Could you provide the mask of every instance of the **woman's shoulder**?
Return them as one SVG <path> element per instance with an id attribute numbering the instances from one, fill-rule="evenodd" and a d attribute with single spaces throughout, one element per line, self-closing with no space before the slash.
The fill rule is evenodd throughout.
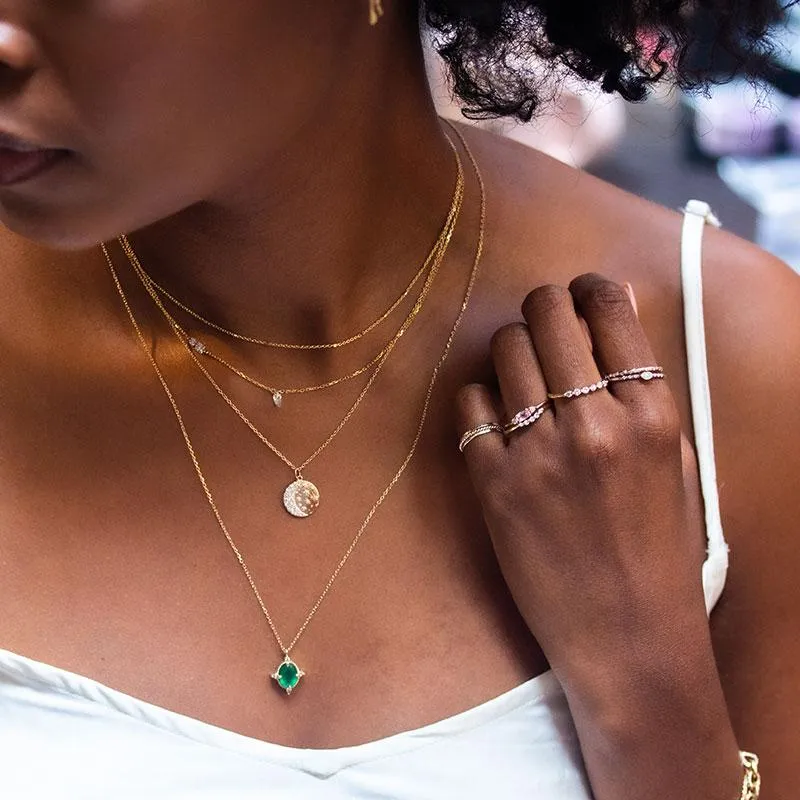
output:
<path id="1" fill-rule="evenodd" d="M 495 272 L 492 284 L 519 294 L 547 281 L 564 285 L 580 273 L 599 272 L 620 283 L 632 283 L 648 331 L 655 340 L 671 341 L 682 320 L 681 245 L 684 214 L 681 209 L 669 209 L 635 196 L 584 172 L 561 163 L 517 142 L 478 130 L 468 132 L 468 141 L 487 180 L 487 250 L 489 269 Z M 712 370 L 728 362 L 735 366 L 752 354 L 751 368 L 758 369 L 800 347 L 800 277 L 778 259 L 749 242 L 708 224 L 703 235 L 702 273 L 704 286 L 705 316 Z M 778 338 L 784 345 L 775 347 Z"/>
<path id="2" fill-rule="evenodd" d="M 657 354 L 672 371 L 672 383 L 687 430 L 691 431 L 686 368 L 681 267 L 682 212 L 653 204 L 514 142 L 476 130 L 468 139 L 487 178 L 490 268 L 496 273 L 491 285 L 522 299 L 528 291 L 545 282 L 566 285 L 580 273 L 599 272 L 620 283 L 630 281 L 636 294 L 642 321 Z M 759 481 L 774 479 L 771 487 L 764 487 L 763 497 L 774 496 L 790 467 L 793 477 L 800 473 L 800 277 L 780 260 L 723 229 L 706 224 L 702 244 L 703 301 L 710 382 L 724 499 L 741 514 L 742 506 L 755 507 L 751 488 Z M 792 521 L 800 519 L 799 505 Z"/>
<path id="3" fill-rule="evenodd" d="M 545 255 L 565 268 L 585 265 L 588 258 L 603 272 L 618 273 L 623 269 L 662 286 L 679 286 L 680 239 L 683 214 L 680 208 L 670 209 L 639 197 L 581 170 L 560 162 L 517 141 L 482 130 L 461 125 L 486 181 L 489 224 L 496 227 L 510 249 L 524 263 L 525 257 Z M 706 279 L 733 282 L 745 278 L 743 271 L 770 269 L 777 272 L 786 271 L 781 262 L 750 243 L 726 231 L 722 229 L 707 232 L 705 244 L 704 270 L 709 273 Z"/>

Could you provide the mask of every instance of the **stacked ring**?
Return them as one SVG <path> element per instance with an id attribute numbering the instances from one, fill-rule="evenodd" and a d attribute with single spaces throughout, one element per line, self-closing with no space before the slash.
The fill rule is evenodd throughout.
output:
<path id="1" fill-rule="evenodd" d="M 536 405 L 527 407 L 517 412 L 503 428 L 503 432 L 507 436 L 518 430 L 532 425 L 539 420 L 550 406 L 550 401 L 545 401 Z"/>
<path id="2" fill-rule="evenodd" d="M 634 380 L 640 380 L 646 382 L 656 379 L 663 379 L 665 376 L 663 367 L 659 366 L 648 366 L 635 368 L 613 372 L 603 377 L 608 383 L 619 382 Z"/>
<path id="3" fill-rule="evenodd" d="M 503 427 L 497 423 L 485 423 L 465 432 L 462 436 L 458 446 L 460 452 L 463 452 L 467 445 L 475 439 L 483 435 L 491 433 L 503 433 Z"/>
<path id="4" fill-rule="evenodd" d="M 501 433 L 506 437 L 515 432 L 536 423 L 552 405 L 550 401 L 558 399 L 569 399 L 588 395 L 607 388 L 610 383 L 637 380 L 647 382 L 665 377 L 664 368 L 657 365 L 616 371 L 605 375 L 595 383 L 570 389 L 563 393 L 548 393 L 545 401 L 522 409 L 514 414 L 508 423 L 502 426 L 497 423 L 485 423 L 465 432 L 459 443 L 459 449 L 462 453 L 466 446 L 475 439 L 488 433 Z"/>

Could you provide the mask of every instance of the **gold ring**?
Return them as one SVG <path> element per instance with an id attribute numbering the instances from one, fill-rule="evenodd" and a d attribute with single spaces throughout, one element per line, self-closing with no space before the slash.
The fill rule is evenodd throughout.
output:
<path id="1" fill-rule="evenodd" d="M 610 383 L 634 380 L 640 380 L 646 382 L 656 379 L 663 379 L 665 376 L 663 367 L 657 365 L 655 366 L 639 367 L 610 373 L 603 378 Z"/>
<path id="2" fill-rule="evenodd" d="M 539 420 L 551 405 L 550 401 L 547 400 L 539 404 L 527 407 L 517 412 L 503 428 L 503 433 L 507 436 L 518 430 L 532 425 Z"/>
<path id="3" fill-rule="evenodd" d="M 556 394 L 550 393 L 547 395 L 549 399 L 568 399 L 591 394 L 600 390 L 605 389 L 608 385 L 609 379 L 606 377 L 595 383 L 587 386 L 576 387 L 565 392 Z"/>
<path id="4" fill-rule="evenodd" d="M 486 434 L 493 433 L 503 433 L 503 428 L 499 423 L 485 423 L 478 426 L 465 432 L 462 436 L 458 446 L 460 452 L 463 452 L 467 445 L 475 439 Z"/>

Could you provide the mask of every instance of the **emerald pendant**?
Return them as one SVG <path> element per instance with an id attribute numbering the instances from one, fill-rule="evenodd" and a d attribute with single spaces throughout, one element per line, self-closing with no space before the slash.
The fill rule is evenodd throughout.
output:
<path id="1" fill-rule="evenodd" d="M 279 687 L 285 691 L 287 695 L 291 694 L 298 684 L 300 680 L 306 673 L 294 663 L 286 653 L 284 660 L 270 677 L 276 681 Z"/>

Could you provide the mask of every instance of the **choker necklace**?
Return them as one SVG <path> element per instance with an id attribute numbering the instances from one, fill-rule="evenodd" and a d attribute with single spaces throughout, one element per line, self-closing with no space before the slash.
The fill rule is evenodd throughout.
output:
<path id="1" fill-rule="evenodd" d="M 470 302 L 482 253 L 485 225 L 485 190 L 478 166 L 466 142 L 458 130 L 453 127 L 473 165 L 480 190 L 480 223 L 475 255 L 463 300 L 442 352 L 431 373 L 414 439 L 400 466 L 369 511 L 362 524 L 293 638 L 287 644 L 281 637 L 243 556 L 230 534 L 221 516 L 205 477 L 176 401 L 144 337 L 122 287 L 107 248 L 101 245 L 114 283 L 142 348 L 152 365 L 159 381 L 169 400 L 197 475 L 213 514 L 224 536 L 244 574 L 283 657 L 270 676 L 288 696 L 306 674 L 291 657 L 291 652 L 305 631 L 378 510 L 406 470 L 414 455 L 422 435 L 436 381 L 445 363 L 456 335 Z"/>

